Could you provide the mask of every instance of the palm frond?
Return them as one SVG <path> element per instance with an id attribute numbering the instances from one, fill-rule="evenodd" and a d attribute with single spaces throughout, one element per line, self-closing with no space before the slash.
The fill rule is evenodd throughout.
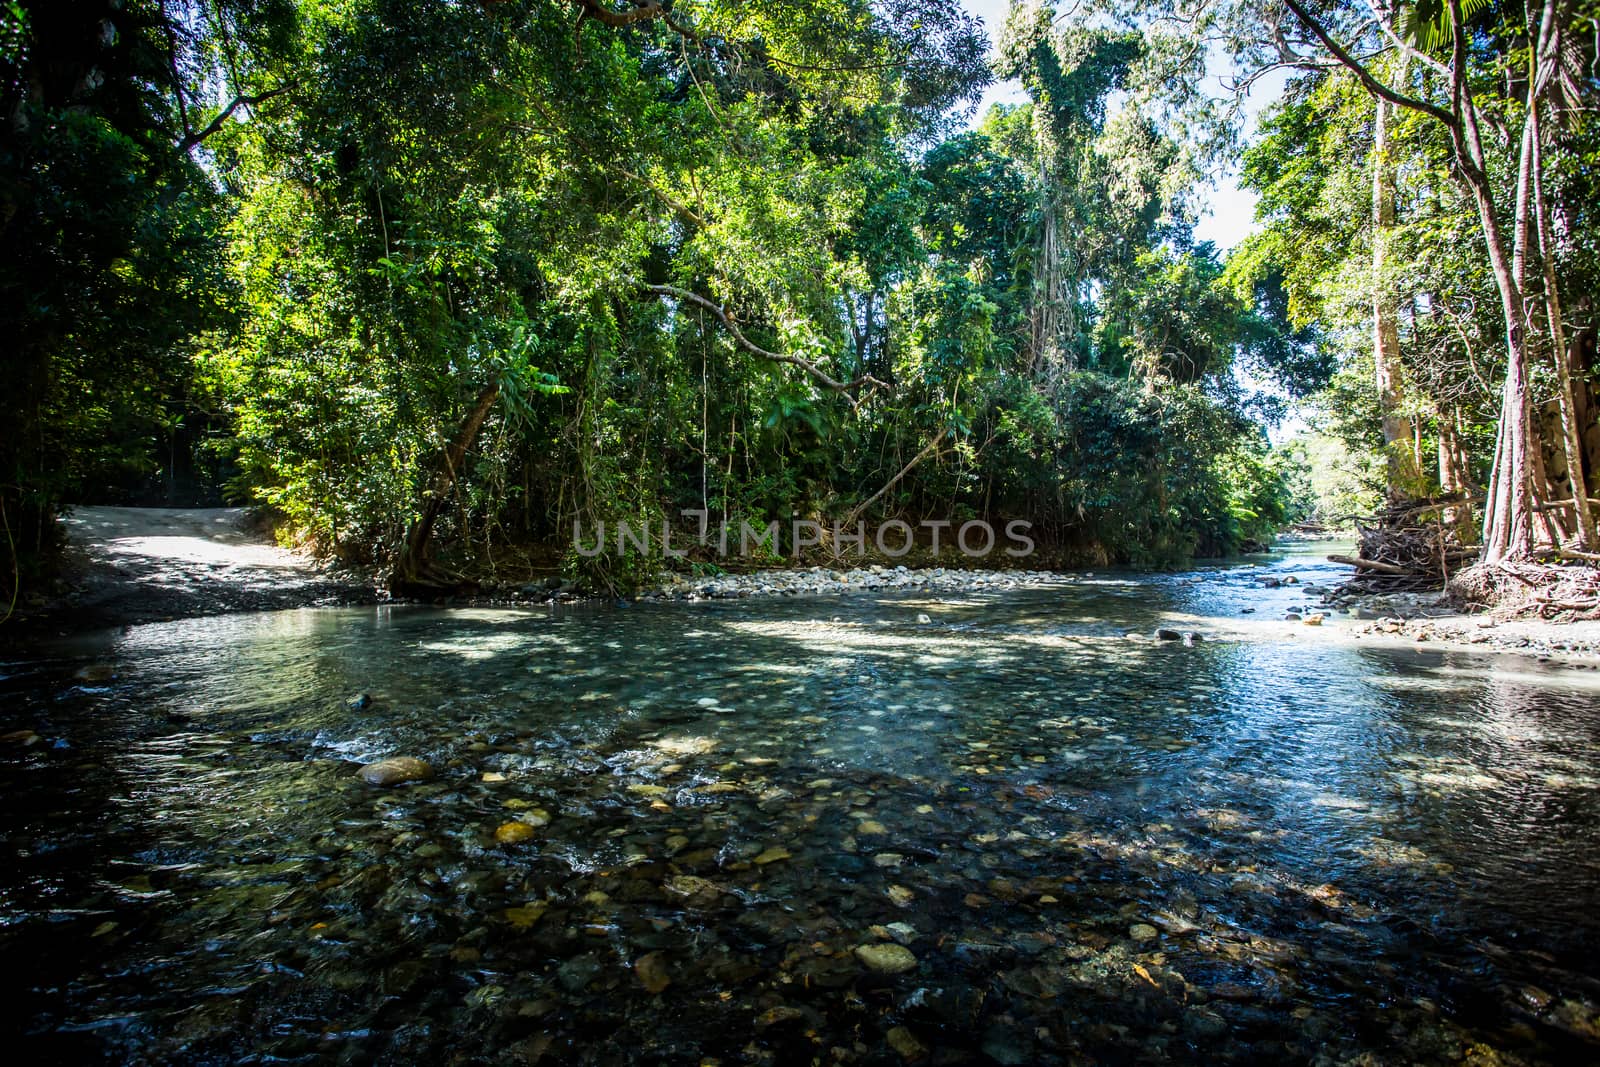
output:
<path id="1" fill-rule="evenodd" d="M 1418 0 L 1402 10 L 1399 26 L 1400 36 L 1421 51 L 1430 52 L 1445 47 L 1452 39 L 1451 13 L 1446 0 Z M 1494 0 L 1461 0 L 1462 17 L 1468 25 L 1493 6 Z"/>

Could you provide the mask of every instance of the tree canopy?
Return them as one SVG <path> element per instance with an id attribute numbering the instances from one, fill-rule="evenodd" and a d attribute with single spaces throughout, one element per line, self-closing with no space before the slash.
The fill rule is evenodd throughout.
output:
<path id="1" fill-rule="evenodd" d="M 1015 518 L 1033 522 L 1050 559 L 1162 563 L 1238 549 L 1295 512 L 1290 456 L 1268 450 L 1262 424 L 1304 399 L 1355 456 L 1411 455 L 1404 468 L 1369 458 L 1357 476 L 1374 492 L 1470 493 L 1521 456 L 1488 532 L 1499 551 L 1525 552 L 1550 502 L 1582 494 L 1593 448 L 1593 108 L 1588 5 L 1439 4 L 1356 11 L 1340 5 L 1016 4 L 995 40 L 956 0 L 679 1 L 527 0 L 423 4 L 384 0 L 112 0 L 72 5 L 8 0 L 1 51 L 0 233 L 13 373 L 1 490 L 16 591 L 47 558 L 60 509 L 85 499 L 224 499 L 272 508 L 290 539 L 392 570 L 398 587 L 436 588 L 463 574 L 550 563 L 619 589 L 665 562 L 567 554 L 573 522 L 679 523 L 686 508 L 720 519 Z M 1299 71 L 1242 156 L 1243 181 L 1261 194 L 1263 231 L 1226 256 L 1193 236 L 1204 177 L 1237 149 L 1237 113 L 1206 84 L 1222 54 L 1234 79 L 1284 65 Z M 992 77 L 1017 77 L 1029 101 L 973 114 Z M 1556 544 L 1585 551 L 1583 502 L 1547 526 Z M 1395 323 L 1393 344 L 1370 348 L 1374 317 Z"/>

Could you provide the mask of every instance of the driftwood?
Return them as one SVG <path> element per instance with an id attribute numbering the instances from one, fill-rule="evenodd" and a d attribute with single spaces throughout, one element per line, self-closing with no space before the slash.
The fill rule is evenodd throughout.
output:
<path id="1" fill-rule="evenodd" d="M 1454 573 L 1477 560 L 1478 549 L 1462 544 L 1457 526 L 1444 520 L 1445 510 L 1470 507 L 1474 499 L 1461 495 L 1433 499 L 1393 504 L 1374 517 L 1353 517 L 1358 531 L 1358 546 L 1355 556 L 1329 555 L 1331 561 L 1356 567 L 1357 573 L 1341 587 L 1342 591 L 1358 593 L 1423 591 L 1442 588 Z"/>
<path id="2" fill-rule="evenodd" d="M 1473 610 L 1488 610 L 1498 618 L 1535 617 L 1557 619 L 1600 618 L 1600 554 L 1552 545 L 1537 554 L 1542 560 L 1479 562 L 1479 549 L 1461 542 L 1459 527 L 1444 520 L 1444 509 L 1471 503 L 1458 498 L 1401 503 L 1386 509 L 1377 516 L 1357 520 L 1358 544 L 1356 555 L 1329 555 L 1331 561 L 1355 567 L 1356 572 L 1339 591 L 1356 593 L 1421 591 L 1447 587 L 1451 599 L 1459 606 Z M 1573 506 L 1572 501 L 1558 501 L 1544 507 L 1544 511 Z M 1418 519 L 1432 513 L 1433 521 Z"/>
<path id="3" fill-rule="evenodd" d="M 1330 561 L 1391 575 L 1409 575 L 1413 573 L 1405 568 L 1392 564 L 1336 554 L 1331 554 L 1327 557 Z"/>

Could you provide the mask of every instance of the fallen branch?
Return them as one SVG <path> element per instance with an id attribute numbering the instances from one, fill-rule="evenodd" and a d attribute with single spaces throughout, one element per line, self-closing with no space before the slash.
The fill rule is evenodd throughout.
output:
<path id="1" fill-rule="evenodd" d="M 1515 567 L 1503 562 L 1492 565 L 1501 573 L 1505 574 L 1529 588 L 1536 588 L 1537 582 L 1533 579 L 1523 574 Z"/>
<path id="2" fill-rule="evenodd" d="M 1327 558 L 1333 562 L 1340 563 L 1385 574 L 1400 576 L 1411 576 L 1417 574 L 1414 570 L 1386 563 L 1341 555 L 1331 553 Z"/>
<path id="3" fill-rule="evenodd" d="M 1357 572 L 1341 585 L 1340 592 L 1362 594 L 1424 591 L 1439 588 L 1449 581 L 1453 573 L 1478 560 L 1479 549 L 1461 543 L 1458 523 L 1442 521 L 1441 510 L 1470 507 L 1484 498 L 1455 493 L 1429 499 L 1394 502 L 1370 518 L 1356 520 L 1357 544 L 1354 556 L 1332 556 L 1328 559 L 1355 567 Z"/>
<path id="4" fill-rule="evenodd" d="M 1576 601 L 1560 601 L 1552 599 L 1543 599 L 1542 603 L 1547 606 L 1558 610 L 1578 612 L 1591 612 L 1600 607 L 1600 600 Z"/>
<path id="5" fill-rule="evenodd" d="M 948 433 L 948 429 L 942 429 L 939 434 L 896 474 L 876 493 L 853 509 L 842 522 L 842 526 L 852 525 L 863 511 L 881 498 L 919 463 L 937 448 Z"/>
<path id="6" fill-rule="evenodd" d="M 1549 502 L 1542 504 L 1533 505 L 1532 510 L 1541 513 L 1559 510 L 1571 509 L 1575 507 L 1575 502 L 1569 498 Z M 1588 500 L 1591 511 L 1600 506 L 1600 500 Z"/>
<path id="7" fill-rule="evenodd" d="M 1431 512 L 1454 507 L 1482 505 L 1486 498 L 1482 495 L 1474 496 L 1456 495 L 1409 502 L 1386 509 L 1381 515 L 1368 516 L 1362 515 L 1351 515 L 1341 516 L 1341 521 L 1360 523 L 1378 523 L 1393 525 L 1404 519 Z"/>

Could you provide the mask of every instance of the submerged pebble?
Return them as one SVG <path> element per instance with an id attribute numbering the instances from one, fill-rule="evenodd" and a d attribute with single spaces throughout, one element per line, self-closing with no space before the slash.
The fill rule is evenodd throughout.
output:
<path id="1" fill-rule="evenodd" d="M 434 769 L 425 761 L 412 757 L 393 757 L 361 766 L 357 773 L 364 781 L 375 786 L 388 787 L 429 780 L 434 777 Z"/>
<path id="2" fill-rule="evenodd" d="M 538 837 L 538 832 L 533 826 L 521 821 L 512 821 L 500 825 L 494 832 L 494 837 L 497 843 L 511 845 L 524 843 L 534 840 Z"/>
<path id="3" fill-rule="evenodd" d="M 875 972 L 889 974 L 905 973 L 917 968 L 917 959 L 908 949 L 898 943 L 873 943 L 859 946 L 854 950 L 855 955 L 866 967 Z"/>
<path id="4" fill-rule="evenodd" d="M 672 979 L 668 970 L 665 955 L 660 952 L 652 952 L 640 957 L 634 964 L 634 971 L 641 985 L 651 994 L 660 994 L 672 984 Z"/>

